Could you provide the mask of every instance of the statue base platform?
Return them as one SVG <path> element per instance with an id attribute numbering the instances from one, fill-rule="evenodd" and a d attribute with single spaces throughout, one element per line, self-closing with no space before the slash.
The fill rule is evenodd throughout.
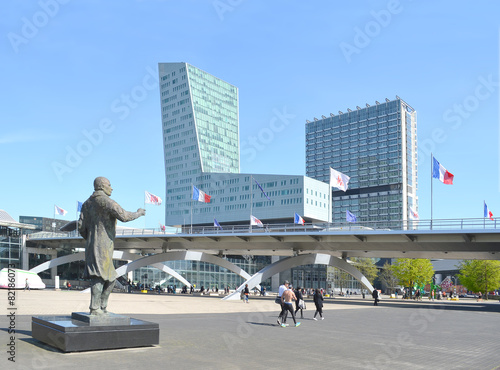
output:
<path id="1" fill-rule="evenodd" d="M 130 325 L 130 317 L 122 315 L 115 314 L 113 313 L 109 313 L 105 315 L 90 315 L 90 313 L 82 312 L 73 312 L 71 316 L 72 319 L 88 323 L 92 326 L 101 325 L 101 326 L 112 325 Z"/>
<path id="2" fill-rule="evenodd" d="M 90 315 L 86 313 L 75 312 L 70 316 L 32 316 L 32 337 L 64 352 L 72 352 L 152 346 L 159 344 L 159 324 L 113 314 L 98 316 Z"/>

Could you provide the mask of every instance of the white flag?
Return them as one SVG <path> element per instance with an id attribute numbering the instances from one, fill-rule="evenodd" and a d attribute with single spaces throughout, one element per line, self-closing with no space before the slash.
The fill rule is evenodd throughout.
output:
<path id="1" fill-rule="evenodd" d="M 255 216 L 251 215 L 251 225 L 254 226 L 263 227 L 263 225 L 261 221 L 257 218 Z"/>
<path id="2" fill-rule="evenodd" d="M 419 220 L 419 216 L 417 212 L 411 207 L 409 207 L 409 219 L 412 220 Z"/>
<path id="3" fill-rule="evenodd" d="M 162 199 L 161 198 L 146 191 L 145 192 L 145 203 L 150 204 L 161 205 L 162 201 Z"/>
<path id="4" fill-rule="evenodd" d="M 330 167 L 330 186 L 333 187 L 337 188 L 344 191 L 344 192 L 347 191 L 348 185 L 348 183 L 350 179 L 350 177 L 340 172 L 335 170 Z"/>
<path id="5" fill-rule="evenodd" d="M 63 216 L 67 214 L 67 211 L 61 208 L 56 205 L 55 206 L 55 213 L 56 213 Z"/>

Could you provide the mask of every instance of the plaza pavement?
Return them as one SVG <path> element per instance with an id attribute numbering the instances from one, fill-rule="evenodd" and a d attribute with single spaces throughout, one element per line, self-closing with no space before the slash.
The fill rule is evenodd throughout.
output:
<path id="1" fill-rule="evenodd" d="M 352 298 L 325 299 L 324 321 L 313 321 L 314 305 L 310 299 L 306 300 L 307 306 L 300 327 L 281 328 L 275 324 L 279 308 L 271 297 L 262 298 L 251 296 L 249 305 L 239 301 L 222 301 L 217 297 L 200 296 L 112 293 L 108 307 L 109 311 L 160 324 L 160 344 L 152 347 L 72 353 L 63 353 L 31 338 L 31 317 L 45 315 L 69 315 L 75 311 L 88 311 L 90 295 L 76 291 L 16 291 L 16 363 L 9 362 L 6 350 L 9 340 L 7 315 L 9 311 L 7 291 L 0 290 L 0 299 L 3 303 L 0 363 L 0 369 L 161 369 L 395 369 L 500 369 L 500 355 L 498 334 L 500 330 L 500 303 L 462 299 L 458 301 L 404 301 L 385 298 L 374 308 L 372 299 Z"/>

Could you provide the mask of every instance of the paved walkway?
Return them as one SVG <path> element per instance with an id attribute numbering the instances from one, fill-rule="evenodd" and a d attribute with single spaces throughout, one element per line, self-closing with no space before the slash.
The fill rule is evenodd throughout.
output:
<path id="1" fill-rule="evenodd" d="M 314 304 L 306 299 L 307 309 L 301 326 L 282 328 L 276 325 L 278 307 L 272 299 L 251 297 L 249 305 L 239 301 L 221 301 L 220 298 L 145 294 L 111 294 L 109 310 L 160 324 L 160 345 L 152 347 L 64 354 L 31 338 L 31 315 L 69 315 L 72 311 L 88 311 L 89 295 L 74 291 L 18 291 L 16 297 L 15 341 L 16 363 L 9 362 L 7 350 L 10 338 L 6 329 L 9 325 L 6 314 L 2 314 L 0 368 L 5 369 L 138 369 L 297 369 L 495 369 L 500 366 L 500 353 L 498 349 L 500 326 L 500 302 L 476 302 L 472 300 L 420 302 L 384 299 L 374 308 L 372 299 L 340 298 L 325 300 L 325 321 L 313 321 Z M 0 295 L 5 313 L 9 313 L 7 291 L 1 290 Z"/>

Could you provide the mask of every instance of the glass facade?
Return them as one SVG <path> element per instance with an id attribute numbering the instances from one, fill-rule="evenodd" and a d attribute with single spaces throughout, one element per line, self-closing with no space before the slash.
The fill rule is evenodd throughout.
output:
<path id="1" fill-rule="evenodd" d="M 192 184 L 199 185 L 204 173 L 239 173 L 238 106 L 238 88 L 186 63 L 159 63 L 159 72 L 166 183 L 166 225 L 180 225 L 190 215 Z"/>
<path id="2" fill-rule="evenodd" d="M 10 227 L 0 226 L 0 269 L 10 267 L 18 268 L 22 268 L 21 259 L 22 241 L 22 237 L 19 229 Z"/>
<path id="3" fill-rule="evenodd" d="M 195 126 L 198 134 L 198 139 L 201 155 L 202 172 L 222 172 L 239 173 L 238 94 L 237 88 L 195 67 L 188 65 L 188 81 L 194 113 Z"/>
<path id="4" fill-rule="evenodd" d="M 333 190 L 332 222 L 345 222 L 346 209 L 355 214 L 359 222 L 380 221 L 394 221 L 406 219 L 410 205 L 418 213 L 417 195 L 417 160 L 416 113 L 409 105 L 399 98 L 389 101 L 371 106 L 333 115 L 306 124 L 306 175 L 325 182 L 329 182 L 329 168 L 331 167 L 351 177 L 348 192 Z"/>
<path id="5" fill-rule="evenodd" d="M 235 289 L 243 283 L 244 279 L 236 274 L 222 267 L 208 263 L 199 261 L 165 261 L 165 265 L 171 268 L 177 272 L 192 284 L 196 285 L 196 291 L 203 287 L 210 290 L 217 288 L 221 290 L 228 286 L 232 289 Z M 181 283 L 177 280 L 164 272 L 152 267 L 146 267 L 134 271 L 133 281 L 137 283 L 149 284 L 152 286 L 161 285 L 163 289 L 168 286 L 176 286 L 177 289 L 182 288 Z M 225 259 L 241 268 L 245 271 L 252 275 L 271 263 L 269 256 L 227 256 Z M 268 290 L 270 289 L 270 278 L 261 284 Z"/>

